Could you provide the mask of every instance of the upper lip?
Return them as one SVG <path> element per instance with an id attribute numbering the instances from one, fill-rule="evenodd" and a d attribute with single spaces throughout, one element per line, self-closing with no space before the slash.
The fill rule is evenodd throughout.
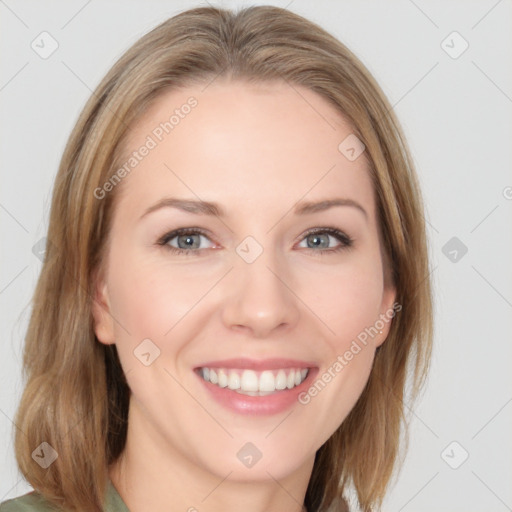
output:
<path id="1" fill-rule="evenodd" d="M 311 368 L 316 367 L 316 363 L 285 358 L 276 358 L 260 360 L 245 358 L 231 358 L 233 359 L 219 360 L 206 362 L 198 366 L 197 368 L 221 368 L 244 369 L 251 369 L 257 371 L 290 368 Z"/>

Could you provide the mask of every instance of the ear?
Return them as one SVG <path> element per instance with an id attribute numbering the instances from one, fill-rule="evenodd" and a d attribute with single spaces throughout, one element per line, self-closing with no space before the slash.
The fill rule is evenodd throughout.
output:
<path id="1" fill-rule="evenodd" d="M 395 302 L 396 296 L 396 287 L 390 284 L 387 284 L 384 289 L 379 318 L 376 322 L 376 326 L 379 327 L 378 331 L 382 331 L 382 333 L 379 332 L 375 337 L 375 348 L 379 347 L 386 339 L 389 333 L 392 324 L 392 320 L 396 313 L 402 309 L 401 305 Z"/>
<path id="2" fill-rule="evenodd" d="M 92 303 L 92 312 L 94 320 L 94 329 L 96 336 L 101 343 L 108 344 L 115 344 L 114 325 L 113 318 L 111 314 L 107 283 L 103 276 L 103 272 L 99 271 L 94 273 L 93 281 L 94 283 L 94 289 Z"/>
<path id="3" fill-rule="evenodd" d="M 390 331 L 393 319 L 397 312 L 402 309 L 402 305 L 395 301 L 397 295 L 395 278 L 392 270 L 393 266 L 388 251 L 385 250 L 382 239 L 381 231 L 379 231 L 379 236 L 380 250 L 382 259 L 383 281 L 383 292 L 379 317 L 375 323 L 375 327 L 378 327 L 374 340 L 375 348 L 379 347 L 386 339 Z"/>

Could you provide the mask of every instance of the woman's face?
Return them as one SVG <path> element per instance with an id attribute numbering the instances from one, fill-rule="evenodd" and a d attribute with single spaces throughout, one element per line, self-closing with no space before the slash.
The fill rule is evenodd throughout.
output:
<path id="1" fill-rule="evenodd" d="M 131 391 L 130 426 L 140 445 L 160 456 L 186 462 L 224 479 L 255 480 L 268 478 L 268 472 L 277 479 L 306 467 L 311 468 L 316 450 L 331 436 L 353 407 L 367 382 L 376 350 L 388 333 L 395 292 L 385 286 L 374 195 L 364 153 L 341 115 L 322 98 L 308 89 L 284 84 L 251 85 L 238 82 L 214 83 L 165 93 L 133 128 L 126 146 L 125 172 L 118 172 L 121 182 L 95 191 L 99 202 L 108 193 L 120 193 L 113 217 L 105 271 L 97 283 L 97 300 L 94 305 L 96 335 L 102 343 L 115 343 Z M 329 207 L 324 201 L 346 201 Z"/>

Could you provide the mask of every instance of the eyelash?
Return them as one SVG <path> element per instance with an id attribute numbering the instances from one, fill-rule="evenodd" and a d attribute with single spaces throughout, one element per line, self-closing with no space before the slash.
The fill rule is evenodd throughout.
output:
<path id="1" fill-rule="evenodd" d="M 306 231 L 301 241 L 313 234 L 327 234 L 336 238 L 342 244 L 334 248 L 330 248 L 318 251 L 312 248 L 305 248 L 320 256 L 324 256 L 326 253 L 331 254 L 340 252 L 344 250 L 348 250 L 352 248 L 354 240 L 344 233 L 337 229 L 328 227 L 326 228 L 316 228 Z M 157 242 L 157 244 L 177 255 L 194 256 L 199 255 L 201 249 L 186 249 L 178 248 L 168 245 L 169 241 L 178 236 L 185 235 L 202 235 L 208 238 L 208 234 L 204 231 L 198 228 L 180 228 L 163 235 Z"/>

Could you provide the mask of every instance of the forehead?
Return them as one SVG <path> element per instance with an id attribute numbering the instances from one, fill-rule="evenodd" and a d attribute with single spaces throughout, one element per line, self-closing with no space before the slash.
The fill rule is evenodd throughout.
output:
<path id="1" fill-rule="evenodd" d="M 282 83 L 251 84 L 243 82 L 224 82 L 220 81 L 166 92 L 157 99 L 132 128 L 125 144 L 125 163 L 133 152 L 139 153 L 137 161 L 122 185 L 128 193 L 123 195 L 122 201 L 128 201 L 131 209 L 146 208 L 148 203 L 170 194 L 231 204 L 239 208 L 245 205 L 280 205 L 281 210 L 301 200 L 312 200 L 345 195 L 365 204 L 369 214 L 373 214 L 373 190 L 364 153 L 352 162 L 339 150 L 339 145 L 353 133 L 353 129 L 340 113 L 321 96 L 301 86 Z M 144 146 L 150 149 L 140 151 Z"/>

